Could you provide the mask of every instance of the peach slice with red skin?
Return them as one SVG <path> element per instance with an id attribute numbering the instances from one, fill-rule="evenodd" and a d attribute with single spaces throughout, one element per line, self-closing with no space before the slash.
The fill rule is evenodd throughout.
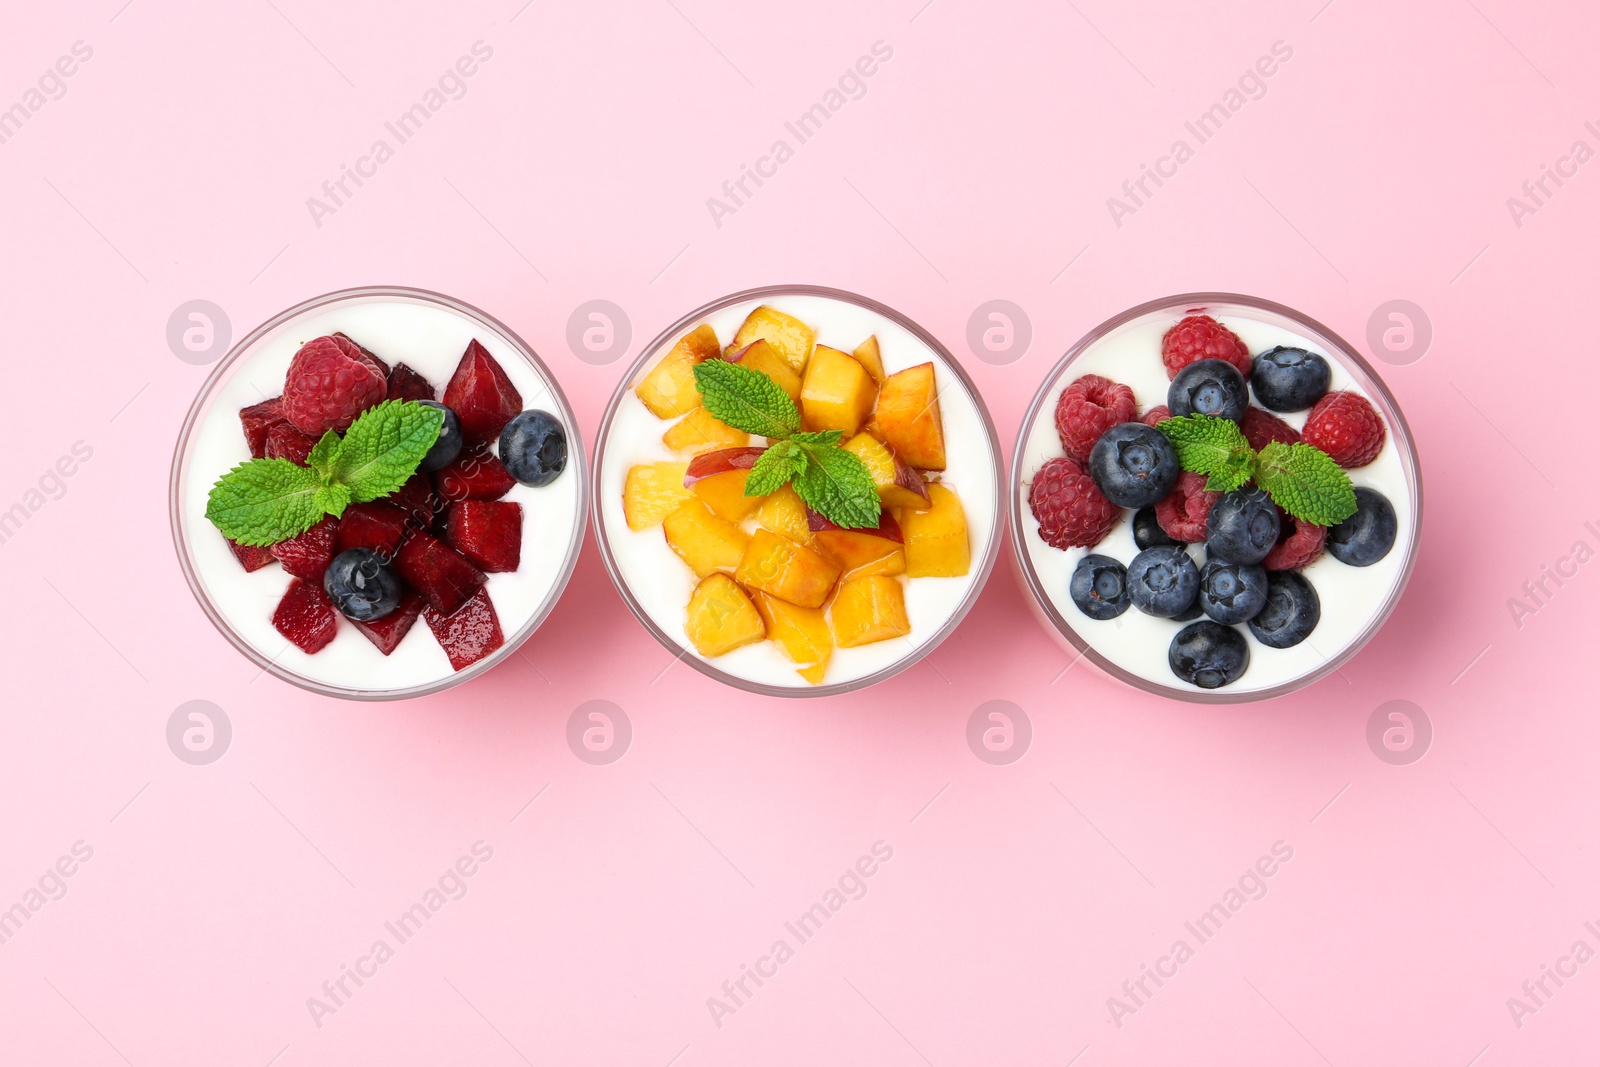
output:
<path id="1" fill-rule="evenodd" d="M 734 573 L 740 584 L 751 589 L 756 589 L 802 607 L 821 607 L 841 571 L 830 559 L 807 547 L 766 529 L 757 529 L 751 537 Z"/>
<path id="2" fill-rule="evenodd" d="M 689 462 L 684 479 L 685 486 L 702 499 L 716 515 L 730 522 L 740 522 L 760 506 L 762 498 L 745 495 L 745 487 L 750 471 L 765 448 L 745 447 L 718 450 L 697 455 Z"/>
<path id="3" fill-rule="evenodd" d="M 815 548 L 840 568 L 843 580 L 870 574 L 896 575 L 904 572 L 906 568 L 903 533 L 894 516 L 888 511 L 881 511 L 879 526 L 871 529 L 853 529 L 840 527 L 822 514 L 808 509 L 807 516 Z"/>

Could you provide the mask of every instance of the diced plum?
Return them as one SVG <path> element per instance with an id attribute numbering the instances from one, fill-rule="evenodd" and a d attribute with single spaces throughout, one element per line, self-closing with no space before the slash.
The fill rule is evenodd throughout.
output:
<path id="1" fill-rule="evenodd" d="M 320 580 L 314 583 L 295 578 L 274 611 L 273 626 L 287 639 L 308 654 L 315 654 L 333 640 L 337 632 L 337 611 L 321 587 Z"/>
<path id="2" fill-rule="evenodd" d="M 508 501 L 463 500 L 450 505 L 447 523 L 447 536 L 450 544 L 485 572 L 513 572 L 518 570 L 522 540 L 522 510 L 519 503 Z"/>
<path id="3" fill-rule="evenodd" d="M 230 539 L 228 543 L 230 548 L 237 559 L 246 572 L 253 572 L 262 568 L 275 561 L 270 548 L 263 546 L 250 546 L 242 545 Z"/>
<path id="4" fill-rule="evenodd" d="M 495 500 L 505 495 L 517 483 L 497 458 L 485 449 L 463 449 L 456 459 L 432 475 L 437 495 L 447 504 L 466 499 L 483 500 Z"/>
<path id="5" fill-rule="evenodd" d="M 368 622 L 353 621 L 354 626 L 377 647 L 384 656 L 390 655 L 412 628 L 424 606 L 424 599 L 413 590 L 406 589 L 402 594 L 399 606 L 389 614 Z"/>
<path id="6" fill-rule="evenodd" d="M 486 589 L 480 589 L 456 611 L 448 615 L 438 611 L 431 605 L 423 609 L 423 616 L 448 657 L 454 669 L 460 671 L 502 647 L 504 639 L 494 608 Z"/>
<path id="7" fill-rule="evenodd" d="M 501 367 L 481 344 L 475 339 L 470 342 L 444 391 L 443 403 L 454 411 L 459 419 L 464 441 L 469 445 L 484 445 L 496 439 L 507 422 L 523 408 L 521 396 Z"/>
<path id="8" fill-rule="evenodd" d="M 415 528 L 426 528 L 432 525 L 436 514 L 443 511 L 444 505 L 435 495 L 433 485 L 426 473 L 417 472 L 389 497 L 388 501 L 406 512 Z"/>
<path id="9" fill-rule="evenodd" d="M 387 400 L 433 401 L 437 399 L 434 387 L 418 372 L 403 363 L 397 363 L 388 374 Z"/>
<path id="10" fill-rule="evenodd" d="M 239 415 L 248 447 L 253 458 L 263 458 L 266 454 L 265 450 L 269 431 L 275 426 L 287 422 L 281 410 L 281 397 L 275 397 L 260 403 L 241 409 Z"/>
<path id="11" fill-rule="evenodd" d="M 349 505 L 341 516 L 336 543 L 338 553 L 353 548 L 369 548 L 388 559 L 394 556 L 407 530 L 407 513 L 394 504 L 381 500 Z"/>
<path id="12" fill-rule="evenodd" d="M 317 585 L 320 592 L 323 575 L 334 554 L 335 542 L 340 522 L 331 516 L 323 519 L 299 535 L 271 546 L 271 553 L 291 575 Z"/>
<path id="13" fill-rule="evenodd" d="M 266 437 L 264 452 L 265 458 L 285 458 L 301 466 L 306 466 L 309 454 L 317 443 L 317 439 L 300 431 L 288 422 L 283 422 L 270 428 Z"/>
<path id="14" fill-rule="evenodd" d="M 463 556 L 430 534 L 417 530 L 403 543 L 395 559 L 395 567 L 406 581 L 425 597 L 430 607 L 441 614 L 451 614 L 487 581 L 487 576 Z"/>

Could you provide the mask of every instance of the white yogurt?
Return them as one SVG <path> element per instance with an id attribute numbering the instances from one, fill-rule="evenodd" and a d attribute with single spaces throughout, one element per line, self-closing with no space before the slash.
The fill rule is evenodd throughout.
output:
<path id="1" fill-rule="evenodd" d="M 250 456 L 237 413 L 242 408 L 280 394 L 290 359 L 305 341 L 341 330 L 391 366 L 403 362 L 425 376 L 440 395 L 470 340 L 476 338 L 498 362 L 521 395 L 524 409 L 545 409 L 562 421 L 568 432 L 568 469 L 542 489 L 516 485 L 503 499 L 523 505 L 523 537 L 519 571 L 490 574 L 486 585 L 508 647 L 533 616 L 542 616 L 565 578 L 574 532 L 583 512 L 579 439 L 545 377 L 496 329 L 443 306 L 396 297 L 382 297 L 332 305 L 293 319 L 260 340 L 215 392 L 191 431 L 179 490 L 180 518 L 193 569 L 212 604 L 236 634 L 279 667 L 315 683 L 368 692 L 409 689 L 441 681 L 456 673 L 422 617 L 388 657 L 343 618 L 335 639 L 315 654 L 306 654 L 283 637 L 272 625 L 273 612 L 292 579 L 276 564 L 246 574 L 220 532 L 205 518 L 207 495 L 217 479 Z"/>
<path id="2" fill-rule="evenodd" d="M 877 334 L 887 374 L 932 361 L 934 365 L 946 443 L 947 469 L 936 477 L 958 494 L 965 512 L 972 565 L 962 577 L 901 579 L 911 631 L 908 636 L 852 648 L 835 648 L 823 684 L 842 684 L 874 674 L 907 659 L 928 643 L 968 597 L 982 578 L 997 529 L 999 501 L 998 457 L 982 414 L 966 386 L 944 358 L 913 333 L 873 310 L 832 297 L 809 295 L 765 296 L 725 308 L 705 318 L 725 347 L 751 310 L 763 303 L 798 318 L 817 331 L 817 343 L 850 352 L 870 335 Z M 627 471 L 636 464 L 683 458 L 665 446 L 661 435 L 676 421 L 657 418 L 632 390 L 679 338 L 673 335 L 646 360 L 619 403 L 607 433 L 597 477 L 600 522 L 617 569 L 635 600 L 659 629 L 687 653 L 731 675 L 764 685 L 802 689 L 814 688 L 796 673 L 796 665 L 774 641 L 760 641 L 714 658 L 700 657 L 685 633 L 686 605 L 699 580 L 666 543 L 662 527 L 631 531 L 624 517 L 622 497 Z"/>
<path id="3" fill-rule="evenodd" d="M 1133 510 L 1094 548 L 1057 549 L 1044 542 L 1027 502 L 1033 475 L 1046 461 L 1064 455 L 1054 424 L 1054 410 L 1062 389 L 1085 374 L 1098 374 L 1132 388 L 1140 413 L 1166 403 L 1169 380 L 1159 354 L 1163 335 L 1182 316 L 1133 323 L 1093 344 L 1052 381 L 1025 440 L 1020 515 L 1028 558 L 1054 608 L 1095 651 L 1123 669 L 1161 685 L 1194 692 L 1249 694 L 1295 681 L 1336 658 L 1359 639 L 1403 579 L 1414 523 L 1403 458 L 1390 423 L 1383 448 L 1374 463 L 1348 472 L 1355 485 L 1380 491 L 1394 505 L 1399 523 L 1395 545 L 1385 558 L 1366 568 L 1344 565 L 1326 552 L 1301 572 L 1315 588 L 1321 603 L 1321 620 L 1308 638 L 1290 649 L 1273 649 L 1257 642 L 1245 624 L 1237 626 L 1248 642 L 1251 662 L 1242 678 L 1220 690 L 1204 691 L 1174 675 L 1167 660 L 1171 640 L 1184 624 L 1147 615 L 1132 605 L 1114 620 L 1097 621 L 1084 616 L 1069 595 L 1069 580 L 1079 560 L 1088 553 L 1105 554 L 1127 565 L 1139 551 L 1132 536 Z M 1333 351 L 1274 324 L 1252 320 L 1237 314 L 1214 316 L 1242 339 L 1252 356 L 1275 346 L 1299 347 L 1325 356 L 1332 370 L 1331 390 L 1355 391 L 1371 399 Z M 1308 411 L 1277 416 L 1298 430 L 1303 427 Z M 1203 543 L 1189 547 L 1197 566 L 1204 560 Z"/>

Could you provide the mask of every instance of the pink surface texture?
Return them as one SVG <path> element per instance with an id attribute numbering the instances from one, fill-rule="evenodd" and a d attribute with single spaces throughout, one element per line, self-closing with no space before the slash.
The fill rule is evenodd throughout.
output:
<path id="1" fill-rule="evenodd" d="M 1600 878 L 1593 681 L 1600 514 L 1595 492 L 1593 307 L 1600 212 L 1600 16 L 1591 4 L 1497 0 L 974 3 L 969 0 L 753 5 L 707 0 L 612 3 L 77 0 L 9 7 L 0 41 L 0 186 L 7 208 L 0 308 L 7 399 L 0 629 L 8 688 L 0 723 L 0 992 L 3 1064 L 856 1064 L 1567 1064 L 1591 1061 L 1600 1038 Z M 1200 708 L 1142 695 L 1070 659 L 1034 621 L 1004 557 L 964 627 L 925 661 L 877 689 L 816 703 L 749 698 L 676 663 L 623 608 L 590 542 L 560 606 L 518 655 L 483 678 L 433 698 L 380 706 L 324 700 L 262 675 L 211 628 L 181 578 L 167 526 L 167 470 L 180 422 L 223 343 L 195 353 L 167 340 L 191 300 L 216 304 L 233 340 L 284 307 L 338 287 L 395 282 L 451 293 L 503 319 L 546 358 L 574 403 L 587 443 L 627 358 L 684 311 L 732 290 L 783 281 L 840 286 L 891 304 L 944 340 L 977 379 L 1009 453 L 1023 408 L 1061 352 L 1100 321 L 1145 299 L 1198 289 L 1250 293 L 1299 308 L 1367 351 L 1400 401 L 1418 440 L 1428 510 L 1417 572 L 1385 631 L 1338 673 L 1291 697 L 1233 708 Z M 585 305 L 602 299 L 630 324 L 627 346 L 584 348 Z M 169 743 L 169 722 L 192 700 L 213 704 L 210 747 Z M 967 740 L 997 700 L 1015 727 L 1005 763 Z M 1014 303 L 1012 343 L 982 344 L 992 300 Z M 599 706 L 617 727 L 607 751 L 573 742 Z M 387 127 L 422 104 L 405 140 Z"/>

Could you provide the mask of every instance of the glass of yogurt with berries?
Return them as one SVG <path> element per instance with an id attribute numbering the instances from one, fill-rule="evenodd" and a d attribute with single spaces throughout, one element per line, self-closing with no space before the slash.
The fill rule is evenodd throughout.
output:
<path id="1" fill-rule="evenodd" d="M 821 287 L 785 286 L 736 293 L 691 312 L 650 344 L 630 369 L 608 407 L 597 438 L 594 522 L 604 562 L 620 592 L 641 622 L 667 649 L 710 677 L 746 691 L 789 698 L 854 691 L 886 679 L 928 654 L 955 629 L 980 592 L 999 549 L 1000 453 L 992 422 L 971 380 L 940 342 L 898 312 L 857 295 Z"/>
<path id="2" fill-rule="evenodd" d="M 1399 599 L 1414 564 L 1422 518 L 1420 474 L 1410 433 L 1393 397 L 1367 362 L 1331 330 L 1287 307 L 1235 294 L 1190 294 L 1148 303 L 1118 315 L 1078 342 L 1054 368 L 1026 414 L 1013 460 L 1010 502 L 1013 540 L 1020 576 L 1045 624 L 1079 655 L 1140 689 L 1195 702 L 1224 703 L 1268 698 L 1293 691 L 1335 670 L 1377 632 Z"/>
<path id="3" fill-rule="evenodd" d="M 311 299 L 276 316 L 243 338 L 210 375 L 185 420 L 171 470 L 171 520 L 181 565 L 200 605 L 225 637 L 265 671 L 310 691 L 352 699 L 396 699 L 434 693 L 488 670 L 532 634 L 552 609 L 573 570 L 581 544 L 587 487 L 583 450 L 567 400 L 539 357 L 505 325 L 466 303 L 421 289 L 382 287 L 345 290 Z"/>

